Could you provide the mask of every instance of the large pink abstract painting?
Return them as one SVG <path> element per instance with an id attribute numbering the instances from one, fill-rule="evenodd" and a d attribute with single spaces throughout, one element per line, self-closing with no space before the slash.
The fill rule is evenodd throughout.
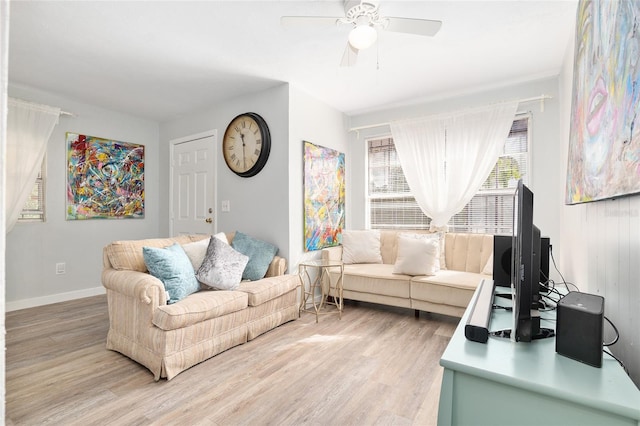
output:
<path id="1" fill-rule="evenodd" d="M 144 218 L 144 146 L 135 144 L 104 139 L 73 133 L 66 133 L 67 149 L 67 219 L 74 220 L 101 218 Z"/>
<path id="2" fill-rule="evenodd" d="M 640 192 L 640 1 L 581 0 L 578 6 L 576 32 L 571 125 L 569 148 L 566 196 L 566 204 L 573 204 L 606 199 Z"/>

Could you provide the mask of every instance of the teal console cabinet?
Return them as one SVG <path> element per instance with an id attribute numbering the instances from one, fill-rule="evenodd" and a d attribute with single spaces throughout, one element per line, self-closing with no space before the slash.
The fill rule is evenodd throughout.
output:
<path id="1" fill-rule="evenodd" d="M 596 368 L 562 356 L 555 352 L 555 338 L 548 338 L 527 343 L 513 342 L 506 338 L 492 337 L 484 344 L 467 340 L 464 335 L 464 328 L 470 312 L 468 307 L 439 362 L 444 368 L 439 405 L 438 425 L 593 425 L 602 426 L 627 425 L 640 426 L 640 392 L 615 359 L 605 354 L 602 368 Z M 512 313 L 504 310 L 493 310 L 490 331 L 511 329 Z M 541 326 L 547 328 L 555 328 L 555 311 L 543 312 Z M 509 300 L 496 297 L 495 303 L 509 305 Z M 469 307 L 478 295 L 477 290 Z"/>

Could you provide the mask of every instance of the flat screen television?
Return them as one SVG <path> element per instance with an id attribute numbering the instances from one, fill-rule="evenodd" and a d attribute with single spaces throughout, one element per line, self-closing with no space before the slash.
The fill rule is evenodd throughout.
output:
<path id="1" fill-rule="evenodd" d="M 511 281 L 513 296 L 513 327 L 510 334 L 511 339 L 516 341 L 529 342 L 535 339 L 553 336 L 552 329 L 540 329 L 540 318 L 538 308 L 540 297 L 540 272 L 543 259 L 541 236 L 540 230 L 533 224 L 533 211 L 534 199 L 533 192 L 520 179 L 514 194 L 513 219 L 512 254 Z"/>
<path id="2" fill-rule="evenodd" d="M 532 341 L 533 328 L 531 310 L 533 302 L 532 291 L 533 234 L 533 192 L 520 180 L 514 193 L 512 251 L 511 285 L 513 290 L 513 326 L 511 334 L 511 338 L 516 341 Z"/>

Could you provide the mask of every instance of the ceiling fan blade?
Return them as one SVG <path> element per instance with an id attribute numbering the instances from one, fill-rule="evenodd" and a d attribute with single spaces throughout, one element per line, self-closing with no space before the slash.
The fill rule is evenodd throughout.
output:
<path id="1" fill-rule="evenodd" d="M 343 67 L 347 67 L 354 66 L 356 63 L 359 50 L 355 49 L 351 44 L 347 42 L 340 66 Z"/>
<path id="2" fill-rule="evenodd" d="M 389 31 L 421 35 L 424 36 L 434 36 L 440 29 L 443 21 L 411 18 L 387 17 L 388 23 L 385 29 Z"/>
<path id="3" fill-rule="evenodd" d="M 340 17 L 309 16 L 282 16 L 280 19 L 281 26 L 286 28 L 321 27 L 332 26 L 336 26 Z"/>

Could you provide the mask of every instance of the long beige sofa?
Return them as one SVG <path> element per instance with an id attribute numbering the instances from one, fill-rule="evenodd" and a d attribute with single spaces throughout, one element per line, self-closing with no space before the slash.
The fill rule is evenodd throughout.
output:
<path id="1" fill-rule="evenodd" d="M 176 243 L 183 245 L 209 237 L 200 236 L 182 236 L 171 238 L 113 242 L 104 248 L 102 281 L 107 293 L 110 326 L 107 338 L 107 349 L 117 351 L 145 366 L 154 374 L 155 381 L 161 378 L 170 379 L 186 369 L 232 347 L 254 339 L 259 335 L 299 316 L 297 297 L 299 279 L 297 275 L 285 275 L 286 259 L 276 256 L 271 263 L 264 278 L 256 281 L 242 282 L 237 290 L 220 291 L 200 290 L 173 304 L 167 304 L 164 285 L 161 281 L 148 273 L 143 256 L 143 247 L 166 247 Z"/>
<path id="2" fill-rule="evenodd" d="M 424 311 L 460 317 L 462 316 L 477 286 L 482 279 L 491 278 L 491 274 L 482 273 L 492 263 L 493 243 L 493 235 L 485 234 L 448 233 L 444 235 L 444 266 L 433 276 L 416 276 L 393 274 L 398 248 L 398 234 L 403 233 L 421 234 L 428 232 L 421 230 L 381 230 L 380 235 L 380 247 L 382 263 L 344 264 L 344 299 L 356 300 L 415 309 L 416 313 Z M 343 246 L 322 249 L 322 259 L 341 260 Z"/>

